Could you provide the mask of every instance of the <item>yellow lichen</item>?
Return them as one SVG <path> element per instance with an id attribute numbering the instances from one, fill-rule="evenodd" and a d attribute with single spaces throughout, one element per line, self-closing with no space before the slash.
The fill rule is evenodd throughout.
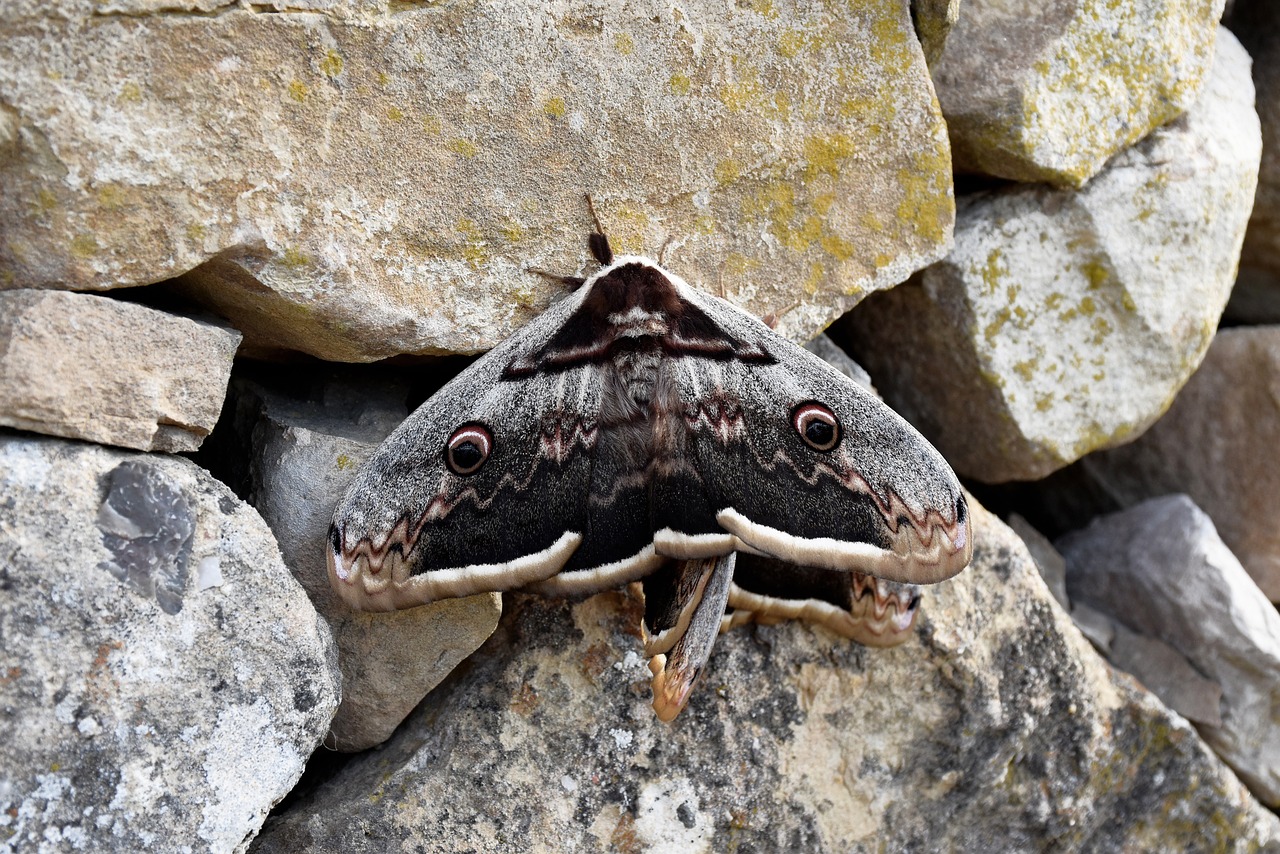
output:
<path id="1" fill-rule="evenodd" d="M 341 55 L 335 50 L 329 49 L 319 63 L 319 67 L 321 72 L 330 78 L 336 78 L 342 73 L 344 66 L 344 61 Z"/>
<path id="2" fill-rule="evenodd" d="M 123 103 L 136 103 L 142 101 L 142 91 L 140 86 L 136 82 L 128 81 L 122 85 L 119 100 Z"/>
<path id="3" fill-rule="evenodd" d="M 437 115 L 432 115 L 422 118 L 422 128 L 425 133 L 432 135 L 439 135 L 442 130 L 442 119 Z"/>
<path id="4" fill-rule="evenodd" d="M 186 229 L 186 235 L 188 239 L 194 242 L 200 242 L 204 240 L 207 234 L 207 229 L 202 223 L 189 223 Z"/>
<path id="5" fill-rule="evenodd" d="M 713 172 L 713 176 L 717 184 L 722 186 L 733 182 L 742 176 L 742 165 L 735 160 L 727 158 L 718 162 L 714 168 Z"/>
<path id="6" fill-rule="evenodd" d="M 448 142 L 447 147 L 449 151 L 467 158 L 475 157 L 479 152 L 479 147 L 473 142 L 464 138 L 455 138 Z"/>
<path id="7" fill-rule="evenodd" d="M 294 79 L 288 85 L 287 89 L 289 97 L 299 103 L 305 102 L 308 92 L 308 87 L 300 80 Z"/>
<path id="8" fill-rule="evenodd" d="M 635 41 L 631 34 L 625 33 L 617 33 L 614 38 L 614 48 L 620 55 L 629 56 L 633 54 L 635 50 Z"/>
<path id="9" fill-rule="evenodd" d="M 558 119 L 565 117 L 567 110 L 567 106 L 565 100 L 561 97 L 556 96 L 547 99 L 543 105 L 543 112 L 549 117 Z"/>
<path id="10" fill-rule="evenodd" d="M 294 270 L 300 269 L 311 264 L 311 260 L 309 256 L 294 247 L 286 247 L 280 257 L 281 262 L 287 267 Z"/>
<path id="11" fill-rule="evenodd" d="M 388 119 L 394 122 L 401 122 L 405 117 L 405 113 L 398 107 L 392 106 L 387 109 L 387 115 Z"/>
<path id="12" fill-rule="evenodd" d="M 678 73 L 671 75 L 668 82 L 670 89 L 675 95 L 687 95 L 691 91 L 692 85 L 692 81 L 690 77 L 684 74 Z"/>
<path id="13" fill-rule="evenodd" d="M 73 238 L 71 242 L 70 247 L 72 254 L 81 259 L 88 259 L 97 253 L 100 248 L 95 238 L 91 234 L 83 233 Z"/>
<path id="14" fill-rule="evenodd" d="M 95 194 L 99 205 L 103 208 L 109 210 L 114 210 L 120 208 L 124 203 L 124 193 L 118 185 L 114 184 L 104 184 L 97 189 Z"/>

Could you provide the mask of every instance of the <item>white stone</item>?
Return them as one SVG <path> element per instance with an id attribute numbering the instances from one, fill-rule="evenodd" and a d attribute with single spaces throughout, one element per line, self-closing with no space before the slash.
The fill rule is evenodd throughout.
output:
<path id="1" fill-rule="evenodd" d="M 0 438 L 0 491 L 6 502 L 0 530 L 0 637 L 4 637 L 0 688 L 0 813 L 11 818 L 0 835 L 0 851 L 60 851 L 68 840 L 87 851 L 176 849 L 243 852 L 275 804 L 294 786 L 337 706 L 338 677 L 332 641 L 323 623 L 281 561 L 275 542 L 259 515 L 201 469 L 183 458 L 122 452 L 73 441 L 4 436 Z M 104 502 L 134 522 L 138 536 L 121 536 L 95 522 Z M 200 588 L 195 566 L 216 556 L 225 578 L 221 587 Z"/>

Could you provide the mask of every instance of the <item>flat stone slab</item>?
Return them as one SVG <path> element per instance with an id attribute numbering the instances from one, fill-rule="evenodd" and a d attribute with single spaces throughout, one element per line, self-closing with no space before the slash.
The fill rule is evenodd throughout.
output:
<path id="1" fill-rule="evenodd" d="M 224 403 L 232 362 L 242 337 L 234 330 L 98 295 L 49 291 L 19 290 L 0 292 L 0 424 L 24 430 L 147 451 L 194 451 L 213 428 Z"/>

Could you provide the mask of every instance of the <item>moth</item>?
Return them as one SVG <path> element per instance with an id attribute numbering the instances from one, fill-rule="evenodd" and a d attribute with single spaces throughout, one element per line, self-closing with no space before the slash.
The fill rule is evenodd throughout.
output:
<path id="1" fill-rule="evenodd" d="M 810 618 L 851 637 L 897 639 L 915 612 L 911 594 L 883 593 L 868 576 L 908 585 L 943 581 L 967 566 L 972 548 L 966 502 L 956 476 L 937 451 L 896 413 L 835 369 L 723 299 L 698 291 L 649 257 L 615 256 L 598 222 L 588 244 L 601 268 L 587 279 L 563 278 L 575 290 L 450 381 L 391 434 L 357 474 L 335 511 L 327 548 L 330 580 L 342 599 L 357 610 L 390 610 L 489 591 L 524 590 L 550 596 L 580 596 L 638 581 L 645 595 L 643 635 L 658 717 L 669 722 L 683 709 L 721 629 L 754 619 Z M 857 613 L 868 589 L 874 594 L 871 617 Z"/>

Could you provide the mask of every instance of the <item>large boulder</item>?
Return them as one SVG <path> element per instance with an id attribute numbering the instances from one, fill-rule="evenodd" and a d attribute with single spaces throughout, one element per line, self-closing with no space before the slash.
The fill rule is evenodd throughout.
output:
<path id="1" fill-rule="evenodd" d="M 619 250 L 655 253 L 671 238 L 667 260 L 688 279 L 724 293 L 756 315 L 778 314 L 782 330 L 797 340 L 809 339 L 870 290 L 891 286 L 946 253 L 954 217 L 949 142 L 906 3 L 841 7 L 645 1 L 622 8 L 484 0 L 460 5 L 369 0 L 251 4 L 220 0 L 73 0 L 56 4 L 19 0 L 7 4 L 0 48 L 0 287 L 99 289 L 154 282 L 187 273 L 182 288 L 232 319 L 252 352 L 299 350 L 331 360 L 368 361 L 401 353 L 475 352 L 492 346 L 558 297 L 559 287 L 528 268 L 569 275 L 586 268 L 587 191 Z"/>
<path id="2" fill-rule="evenodd" d="M 185 458 L 129 453 L 60 440 L 0 435 L 0 709 L 0 851 L 244 850 L 272 807 L 294 787 L 338 705 L 338 675 L 330 633 L 282 562 L 275 541 L 257 513 Z"/>
<path id="3" fill-rule="evenodd" d="M 681 717 L 669 726 L 657 722 L 650 707 L 649 676 L 635 635 L 641 605 L 626 592 L 607 593 L 575 604 L 515 595 L 494 637 L 424 703 L 380 750 L 353 757 L 270 821 L 254 848 L 259 853 L 302 850 L 680 851 L 1023 850 L 1250 850 L 1280 842 L 1280 821 L 1256 802 L 1183 720 L 1100 660 L 1046 591 L 1023 545 L 1011 531 L 973 502 L 974 566 L 954 579 L 926 591 L 916 637 L 892 649 L 869 649 L 802 624 L 734 630 L 719 638 L 705 677 Z"/>

